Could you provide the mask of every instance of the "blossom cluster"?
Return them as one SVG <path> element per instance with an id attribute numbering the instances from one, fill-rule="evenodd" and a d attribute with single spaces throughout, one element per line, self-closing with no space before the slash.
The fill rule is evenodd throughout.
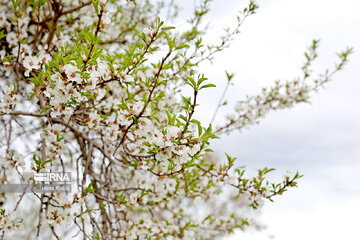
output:
<path id="1" fill-rule="evenodd" d="M 261 94 L 249 97 L 243 101 L 238 101 L 234 107 L 235 113 L 227 115 L 227 119 L 229 122 L 227 126 L 233 125 L 231 127 L 238 129 L 242 128 L 258 122 L 258 119 L 264 117 L 269 111 L 274 110 L 280 109 L 289 108 L 293 107 L 296 103 L 304 102 L 308 102 L 310 98 L 310 94 L 313 88 L 310 84 L 303 81 L 296 80 L 284 83 L 276 82 L 276 85 L 268 89 L 264 87 Z"/>
<path id="2" fill-rule="evenodd" d="M 23 224 L 21 224 L 22 220 L 18 218 L 13 216 L 11 213 L 7 213 L 5 210 L 1 210 L 0 213 L 0 228 L 3 229 L 7 229 L 7 231 L 12 231 L 10 232 L 17 231 L 21 231 L 23 228 Z"/>
<path id="3" fill-rule="evenodd" d="M 21 100 L 21 96 L 20 95 L 16 93 L 16 89 L 12 89 L 8 86 L 5 86 L 4 90 L 3 99 L 1 99 L 0 104 L 0 113 L 10 113 L 14 108 L 17 103 Z"/>
<path id="4" fill-rule="evenodd" d="M 210 143 L 221 134 L 252 124 L 269 111 L 292 106 L 296 103 L 307 101 L 314 88 L 311 84 L 298 80 L 276 85 L 260 94 L 238 102 L 225 125 L 214 130 L 211 125 L 206 126 L 195 118 L 201 96 L 210 87 L 215 87 L 199 70 L 200 63 L 213 58 L 214 54 L 224 49 L 245 18 L 255 13 L 257 6 L 252 0 L 238 17 L 238 27 L 221 38 L 223 42 L 217 46 L 203 44 L 202 37 L 205 32 L 200 23 L 209 10 L 209 1 L 205 0 L 197 8 L 187 30 L 178 32 L 155 16 L 164 10 L 165 5 L 143 0 L 58 1 L 38 0 L 34 1 L 0 0 L 0 67 L 4 70 L 0 78 L 0 153 L 4 153 L 0 184 L 10 183 L 15 178 L 24 181 L 24 173 L 70 172 L 73 177 L 71 193 L 51 191 L 0 195 L 3 202 L 0 219 L 0 236 L 17 239 L 67 239 L 70 235 L 77 239 L 220 239 L 237 229 L 256 224 L 257 209 L 261 208 L 266 200 L 280 194 L 295 186 L 300 174 L 291 175 L 286 173 L 283 181 L 274 184 L 264 177 L 274 169 L 260 169 L 255 177 L 247 176 L 244 169 L 238 168 L 234 158 L 228 155 L 226 160 L 212 157 Z M 167 6 L 170 15 L 176 16 L 177 7 L 173 3 Z M 38 184 L 32 177 L 25 183 Z M 342 57 L 342 65 L 347 61 L 345 53 Z M 307 64 L 304 71 L 308 73 Z"/>

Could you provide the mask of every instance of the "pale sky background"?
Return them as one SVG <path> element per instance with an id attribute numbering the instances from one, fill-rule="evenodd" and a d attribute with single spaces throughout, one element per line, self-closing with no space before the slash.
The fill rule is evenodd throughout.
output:
<path id="1" fill-rule="evenodd" d="M 275 198 L 275 203 L 267 202 L 259 219 L 268 227 L 262 232 L 237 233 L 231 240 L 240 239 L 262 239 L 290 240 L 319 239 L 336 240 L 341 239 L 360 240 L 360 115 L 359 108 L 360 84 L 360 2 L 355 0 L 270 0 L 258 2 L 260 6 L 258 13 L 248 19 L 241 29 L 241 33 L 232 44 L 231 48 L 218 55 L 213 65 L 205 64 L 202 69 L 210 81 L 218 85 L 218 89 L 210 89 L 201 96 L 201 111 L 197 117 L 205 121 L 211 117 L 226 81 L 224 71 L 236 72 L 235 84 L 228 93 L 227 98 L 232 104 L 248 95 L 260 92 L 262 86 L 268 86 L 278 79 L 287 80 L 299 76 L 301 67 L 304 60 L 303 53 L 313 39 L 320 39 L 319 58 L 314 67 L 316 73 L 322 73 L 327 68 L 332 68 L 338 60 L 334 53 L 353 45 L 355 51 L 343 71 L 335 75 L 332 81 L 325 88 L 312 96 L 312 104 L 300 104 L 291 109 L 277 111 L 270 114 L 257 125 L 222 138 L 213 145 L 220 156 L 225 152 L 238 158 L 239 165 L 246 165 L 250 173 L 261 167 L 275 167 L 278 171 L 272 175 L 275 179 L 287 170 L 304 174 L 304 178 L 299 180 L 299 188 L 292 189 L 283 196 Z M 231 26 L 236 12 L 248 1 L 222 0 L 215 0 L 208 20 L 212 20 L 208 39 L 216 39 L 222 26 Z M 224 110 L 217 115 L 217 123 L 223 119 Z M 190 10 L 193 5 L 187 0 L 183 4 L 188 4 L 184 10 Z"/>

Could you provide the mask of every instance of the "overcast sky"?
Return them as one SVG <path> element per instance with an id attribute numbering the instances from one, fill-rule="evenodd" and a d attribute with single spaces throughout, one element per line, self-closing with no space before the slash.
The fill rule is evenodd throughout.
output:
<path id="1" fill-rule="evenodd" d="M 352 240 L 359 239 L 360 193 L 360 116 L 359 107 L 360 85 L 360 2 L 355 0 L 271 0 L 258 2 L 260 6 L 257 14 L 248 19 L 243 26 L 240 34 L 229 49 L 217 56 L 213 66 L 203 65 L 203 73 L 220 88 L 210 90 L 202 96 L 201 111 L 197 118 L 210 119 L 226 81 L 224 70 L 237 73 L 235 79 L 236 84 L 229 90 L 227 99 L 234 104 L 237 99 L 242 99 L 248 94 L 258 93 L 262 86 L 268 86 L 278 79 L 287 80 L 299 76 L 301 66 L 304 60 L 303 54 L 307 46 L 311 44 L 312 39 L 321 39 L 319 59 L 314 66 L 315 73 L 322 73 L 327 68 L 331 68 L 338 59 L 334 53 L 353 45 L 355 52 L 350 58 L 350 62 L 343 71 L 335 75 L 332 81 L 324 89 L 313 95 L 312 104 L 301 104 L 292 109 L 277 111 L 270 114 L 257 125 L 241 132 L 222 137 L 216 144 L 215 150 L 220 155 L 225 152 L 237 157 L 240 165 L 246 165 L 250 171 L 264 166 L 277 168 L 279 176 L 287 170 L 294 172 L 298 171 L 305 175 L 299 182 L 299 188 L 290 190 L 283 196 L 276 199 L 275 203 L 268 202 L 262 212 L 261 221 L 269 227 L 261 233 L 252 232 L 245 234 L 239 233 L 231 239 L 267 239 L 286 240 L 321 239 L 334 240 L 343 239 Z M 212 22 L 208 39 L 216 39 L 221 26 L 230 26 L 237 11 L 247 1 L 215 0 L 209 18 Z M 217 116 L 217 122 L 221 122 L 226 109 Z M 186 7 L 191 9 L 191 3 Z"/>

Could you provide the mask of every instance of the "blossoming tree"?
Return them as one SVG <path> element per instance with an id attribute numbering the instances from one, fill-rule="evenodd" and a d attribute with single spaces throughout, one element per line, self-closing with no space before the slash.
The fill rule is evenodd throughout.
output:
<path id="1" fill-rule="evenodd" d="M 34 177 L 26 177 L 26 173 L 69 172 L 73 175 L 72 193 L 52 191 L 36 192 L 1 193 L 0 236 L 5 239 L 216 239 L 255 223 L 250 210 L 260 208 L 265 200 L 269 200 L 296 185 L 299 174 L 286 174 L 282 182 L 272 183 L 265 179 L 267 173 L 275 169 L 260 169 L 255 177 L 247 176 L 244 169 L 236 166 L 234 158 L 226 154 L 226 161 L 214 160 L 209 156 L 211 139 L 255 123 L 269 111 L 291 107 L 298 102 L 307 102 L 311 93 L 323 86 L 346 63 L 350 48 L 339 54 L 340 62 L 335 68 L 318 77 L 312 78 L 310 66 L 317 56 L 317 40 L 307 51 L 302 76 L 292 81 L 280 82 L 256 95 L 236 103 L 234 110 L 219 127 L 206 126 L 194 118 L 199 98 L 206 89 L 216 85 L 209 83 L 199 67 L 203 61 L 211 61 L 216 54 L 226 48 L 246 18 L 254 13 L 258 7 L 252 0 L 238 15 L 235 29 L 225 31 L 218 45 L 208 45 L 201 40 L 207 30 L 200 24 L 209 10 L 211 0 L 203 0 L 189 20 L 187 29 L 178 31 L 169 25 L 178 10 L 173 1 L 156 3 L 143 0 L 73 0 L 11 0 L 0 0 L 0 69 L 0 135 L 1 185 L 16 183 L 39 184 Z M 170 22 L 164 22 L 157 16 L 165 9 L 169 13 Z M 184 92 L 184 88 L 192 89 L 191 96 Z M 229 84 L 234 75 L 227 74 Z"/>

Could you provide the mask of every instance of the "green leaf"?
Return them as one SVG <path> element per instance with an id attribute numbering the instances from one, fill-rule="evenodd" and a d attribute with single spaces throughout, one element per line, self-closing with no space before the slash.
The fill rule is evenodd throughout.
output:
<path id="1" fill-rule="evenodd" d="M 231 73 L 231 74 L 226 71 L 225 71 L 228 81 L 231 81 L 235 74 L 233 73 Z"/>
<path id="2" fill-rule="evenodd" d="M 189 77 L 188 76 L 186 84 L 190 85 L 193 89 L 196 89 L 196 83 L 194 79 L 195 78 Z"/>
<path id="3" fill-rule="evenodd" d="M 6 33 L 5 35 L 4 30 L 1 30 L 0 33 L 0 40 L 6 36 Z"/>
<path id="4" fill-rule="evenodd" d="M 174 29 L 176 28 L 172 26 L 167 26 L 169 27 L 163 27 L 162 30 L 164 31 Z"/>
<path id="5" fill-rule="evenodd" d="M 216 85 L 214 84 L 205 84 L 207 85 L 202 85 L 204 86 L 200 87 L 200 89 L 212 87 L 216 87 Z"/>
<path id="6" fill-rule="evenodd" d="M 232 166 L 234 162 L 236 159 L 237 158 L 233 158 L 226 153 L 225 153 L 227 157 L 229 167 L 230 166 Z"/>
<path id="7" fill-rule="evenodd" d="M 106 119 L 107 119 L 107 115 L 105 114 L 99 113 L 101 114 L 99 114 L 101 118 Z"/>
<path id="8" fill-rule="evenodd" d="M 179 50 L 184 48 L 188 48 L 191 47 L 187 44 L 180 44 L 182 45 L 178 45 L 175 49 L 175 50 Z"/>
<path id="9" fill-rule="evenodd" d="M 96 14 L 99 14 L 99 0 L 92 0 L 92 3 L 94 7 Z"/>
<path id="10" fill-rule="evenodd" d="M 37 78 L 31 77 L 32 78 L 27 78 L 32 82 L 33 82 L 34 85 L 38 86 L 39 84 L 39 80 Z"/>
<path id="11" fill-rule="evenodd" d="M 61 29 L 61 25 L 59 25 L 57 26 L 56 35 L 58 37 L 60 37 Z"/>
<path id="12" fill-rule="evenodd" d="M 170 126 L 175 124 L 176 115 L 172 116 L 171 115 L 167 110 L 164 111 L 166 112 L 168 119 L 168 125 L 170 125 Z"/>
<path id="13" fill-rule="evenodd" d="M 87 195 L 87 194 L 95 191 L 96 190 L 92 187 L 92 183 L 90 183 L 83 192 L 82 194 L 83 196 Z"/>
<path id="14" fill-rule="evenodd" d="M 94 102 L 96 98 L 95 99 L 95 95 L 94 97 L 91 93 L 87 92 L 80 92 L 81 96 L 85 96 L 93 100 Z"/>
<path id="15" fill-rule="evenodd" d="M 198 84 L 197 82 L 198 86 L 202 85 L 200 84 L 207 80 L 209 79 L 205 78 L 203 74 L 201 75 L 199 75 L 198 78 Z"/>
<path id="16" fill-rule="evenodd" d="M 100 240 L 100 236 L 99 233 L 97 233 L 95 238 L 96 240 Z"/>
<path id="17" fill-rule="evenodd" d="M 197 124 L 198 128 L 198 133 L 200 137 L 202 133 L 202 128 L 201 124 L 198 120 L 194 119 L 193 119 L 190 121 L 196 124 Z"/>
<path id="18" fill-rule="evenodd" d="M 18 0 L 11 0 L 12 2 L 13 7 L 15 10 L 15 12 L 19 4 Z"/>

